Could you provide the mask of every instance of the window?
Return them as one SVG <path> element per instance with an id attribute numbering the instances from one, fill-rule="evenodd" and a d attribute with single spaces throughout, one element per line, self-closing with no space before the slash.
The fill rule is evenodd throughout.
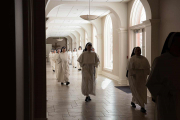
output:
<path id="1" fill-rule="evenodd" d="M 113 32 L 112 21 L 110 15 L 107 15 L 105 22 L 104 37 L 104 68 L 107 69 L 112 70 L 113 68 Z"/>
<path id="2" fill-rule="evenodd" d="M 85 34 L 85 46 L 88 42 L 88 36 L 86 31 Z"/>
<path id="3" fill-rule="evenodd" d="M 146 12 L 144 7 L 140 0 L 136 0 L 134 3 L 133 8 L 131 14 L 131 26 L 135 26 L 135 25 L 137 26 L 143 23 L 143 21 L 146 21 Z M 134 36 L 135 36 L 133 40 L 135 42 L 133 42 L 134 44 L 132 46 L 132 50 L 135 46 L 139 46 L 140 47 L 142 51 L 142 55 L 145 55 L 145 30 L 144 32 L 143 28 L 140 28 L 136 27 L 138 28 L 134 30 Z"/>
<path id="4" fill-rule="evenodd" d="M 97 54 L 97 32 L 95 27 L 93 25 L 93 46 Z"/>
<path id="5" fill-rule="evenodd" d="M 131 22 L 131 26 L 137 25 L 143 23 L 144 20 L 145 22 L 146 18 L 146 14 L 145 9 L 140 0 L 136 0 L 133 6 L 132 12 L 131 15 L 132 13 L 131 17 L 132 15 Z"/>
<path id="6" fill-rule="evenodd" d="M 136 46 L 140 47 L 141 49 L 142 47 L 142 32 L 138 32 L 137 34 L 136 32 Z"/>

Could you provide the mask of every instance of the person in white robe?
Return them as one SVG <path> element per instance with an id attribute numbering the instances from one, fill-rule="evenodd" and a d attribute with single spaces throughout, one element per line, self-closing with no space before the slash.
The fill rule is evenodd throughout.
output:
<path id="1" fill-rule="evenodd" d="M 130 86 L 130 87 L 132 94 L 132 100 L 131 104 L 135 109 L 136 105 L 134 104 L 137 104 L 141 106 L 141 112 L 145 113 L 146 112 L 145 108 L 145 104 L 147 104 L 147 92 L 146 83 L 147 77 L 150 73 L 150 65 L 148 61 L 145 57 L 141 55 L 141 51 L 140 47 L 136 47 L 135 51 L 135 55 L 131 58 L 130 59 L 128 67 L 128 78 Z"/>
<path id="2" fill-rule="evenodd" d="M 83 51 L 81 46 L 79 46 L 77 53 L 77 58 L 79 58 Z M 81 67 L 78 61 L 77 63 L 77 67 L 80 72 L 81 69 Z"/>
<path id="3" fill-rule="evenodd" d="M 72 62 L 72 53 L 70 49 L 68 51 L 69 63 L 71 66 Z"/>
<path id="4" fill-rule="evenodd" d="M 95 77 L 97 80 L 98 70 L 99 66 L 100 68 L 100 61 L 98 64 L 98 67 L 95 67 L 96 72 Z M 95 50 L 92 46 L 92 51 L 95 52 Z M 99 57 L 99 56 L 96 52 L 98 59 Z"/>
<path id="5" fill-rule="evenodd" d="M 91 101 L 91 99 L 89 95 L 96 95 L 96 80 L 95 76 L 96 72 L 95 71 L 95 67 L 98 67 L 99 59 L 100 58 L 98 58 L 96 53 L 91 51 L 92 44 L 91 43 L 87 43 L 86 46 L 85 50 L 80 56 L 77 61 L 79 62 L 81 67 L 82 67 L 82 81 L 81 90 L 83 95 L 86 96 L 85 101 L 87 102 Z"/>
<path id="6" fill-rule="evenodd" d="M 55 71 L 55 57 L 56 51 L 55 49 L 52 55 L 52 61 L 51 59 L 52 63 L 52 69 L 54 73 Z"/>
<path id="7" fill-rule="evenodd" d="M 68 53 L 66 51 L 66 47 L 62 47 L 61 52 L 59 55 L 58 64 L 59 64 L 58 73 L 58 82 L 61 82 L 61 85 L 64 85 L 65 82 L 67 86 L 68 85 L 70 84 L 69 79 L 70 72 L 69 71 L 69 65 L 68 61 L 69 61 L 68 57 Z"/>
<path id="8" fill-rule="evenodd" d="M 77 51 L 75 47 L 74 50 L 72 54 L 72 62 L 73 68 L 76 68 L 77 66 Z"/>
<path id="9" fill-rule="evenodd" d="M 53 51 L 52 49 L 51 54 L 49 54 L 50 63 L 52 71 L 55 72 L 54 69 L 55 71 L 54 66 L 53 58 L 54 51 L 54 49 Z"/>
<path id="10" fill-rule="evenodd" d="M 56 79 L 58 79 L 58 70 L 59 66 L 58 63 L 59 55 L 61 50 L 59 49 L 58 48 L 57 53 L 56 52 L 54 57 L 55 61 L 55 67 Z"/>
<path id="11" fill-rule="evenodd" d="M 165 42 L 163 49 L 161 53 L 161 56 L 157 57 L 153 62 L 152 69 L 150 74 L 146 85 L 148 88 L 152 96 L 152 100 L 154 101 L 156 105 L 155 116 L 155 120 L 180 120 L 180 32 L 174 32 L 170 33 Z"/>
<path id="12" fill-rule="evenodd" d="M 49 54 L 49 60 L 51 66 L 51 61 L 52 57 L 51 59 L 52 53 L 52 49 L 51 52 Z"/>

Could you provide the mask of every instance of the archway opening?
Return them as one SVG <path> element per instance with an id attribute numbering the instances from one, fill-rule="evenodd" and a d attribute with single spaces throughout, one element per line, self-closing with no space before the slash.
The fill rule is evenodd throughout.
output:
<path id="1" fill-rule="evenodd" d="M 133 27 L 134 27 L 132 31 L 133 35 L 132 33 L 131 48 L 132 49 L 137 46 L 141 48 L 142 49 L 142 53 L 141 54 L 145 56 L 146 56 L 146 50 L 145 52 L 146 42 L 146 35 L 145 26 L 141 27 L 143 26 L 139 27 L 139 26 L 143 24 L 143 22 L 147 20 L 145 8 L 144 7 L 140 0 L 136 0 L 133 5 L 132 11 L 131 13 L 130 26 Z"/>

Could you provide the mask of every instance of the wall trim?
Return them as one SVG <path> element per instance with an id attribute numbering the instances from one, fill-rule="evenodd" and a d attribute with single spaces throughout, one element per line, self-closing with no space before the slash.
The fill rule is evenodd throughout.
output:
<path id="1" fill-rule="evenodd" d="M 118 84 L 123 85 L 128 85 L 128 80 L 126 79 L 122 79 L 120 80 L 119 80 Z"/>
<path id="2" fill-rule="evenodd" d="M 105 68 L 104 66 L 103 70 L 111 72 L 113 71 L 113 69 Z"/>
<path id="3" fill-rule="evenodd" d="M 104 71 L 102 71 L 102 75 L 103 75 L 109 78 L 114 80 L 119 81 L 119 77 L 110 73 L 108 73 Z"/>

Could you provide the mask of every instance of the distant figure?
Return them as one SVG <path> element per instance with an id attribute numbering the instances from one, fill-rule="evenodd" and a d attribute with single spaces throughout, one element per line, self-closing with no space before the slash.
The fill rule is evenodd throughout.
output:
<path id="1" fill-rule="evenodd" d="M 51 59 L 53 52 L 53 50 L 51 50 L 49 54 L 49 61 L 51 66 L 51 62 L 52 58 Z"/>
<path id="2" fill-rule="evenodd" d="M 69 62 L 68 57 L 68 53 L 66 51 L 66 47 L 62 47 L 61 52 L 59 56 L 58 62 L 59 66 L 58 73 L 58 82 L 61 82 L 61 86 L 62 84 L 63 86 L 65 81 L 66 85 L 69 85 L 70 84 L 69 79 L 69 75 L 70 75 L 69 71 L 69 67 L 68 60 Z"/>
<path id="3" fill-rule="evenodd" d="M 131 54 L 131 57 L 135 55 L 135 51 L 136 47 L 135 46 Z M 126 76 L 128 79 L 128 71 L 127 69 Z"/>
<path id="4" fill-rule="evenodd" d="M 156 112 L 155 119 L 158 120 L 180 120 L 180 32 L 173 32 L 171 33 L 170 33 L 165 42 L 161 55 L 155 59 L 152 66 L 152 70 L 149 77 L 146 85 L 152 95 L 152 99 L 156 104 Z"/>
<path id="5" fill-rule="evenodd" d="M 55 61 L 55 67 L 56 79 L 58 79 L 58 67 L 59 69 L 58 61 L 61 50 L 59 49 L 58 48 L 57 52 L 54 57 Z"/>
<path id="6" fill-rule="evenodd" d="M 53 59 L 54 50 L 51 50 L 51 53 L 49 55 L 51 68 L 54 73 L 55 71 Z"/>
<path id="7" fill-rule="evenodd" d="M 76 68 L 77 66 L 77 51 L 75 47 L 72 55 L 72 62 L 73 68 Z"/>
<path id="8" fill-rule="evenodd" d="M 86 102 L 91 101 L 91 99 L 89 95 L 92 94 L 90 95 L 95 95 L 96 91 L 95 93 L 96 87 L 96 81 L 95 76 L 96 72 L 95 71 L 95 67 L 98 67 L 99 59 L 100 58 L 98 58 L 96 53 L 91 51 L 92 44 L 90 42 L 86 44 L 86 46 L 85 50 L 78 59 L 78 63 L 79 61 L 81 68 L 82 66 L 82 88 L 81 86 L 82 94 L 87 97 L 85 99 Z"/>
<path id="9" fill-rule="evenodd" d="M 77 58 L 79 58 L 83 51 L 81 46 L 79 46 L 77 53 Z M 79 62 L 77 62 L 77 63 L 78 70 L 82 70 L 81 69 Z"/>
<path id="10" fill-rule="evenodd" d="M 55 71 L 55 57 L 56 51 L 55 49 L 52 55 L 52 67 L 54 73 Z"/>
<path id="11" fill-rule="evenodd" d="M 69 63 L 71 66 L 72 62 L 72 53 L 70 49 L 68 51 Z"/>
<path id="12" fill-rule="evenodd" d="M 131 104 L 135 109 L 136 105 L 134 104 L 137 104 L 141 106 L 141 112 L 145 113 L 146 112 L 145 108 L 145 104 L 147 104 L 147 91 L 146 84 L 147 76 L 149 75 L 150 71 L 150 65 L 148 61 L 145 57 L 141 55 L 141 49 L 140 47 L 136 47 L 135 51 L 135 55 L 129 59 L 131 60 L 130 61 L 128 67 L 128 76 L 130 87 L 132 94 L 132 100 Z"/>

